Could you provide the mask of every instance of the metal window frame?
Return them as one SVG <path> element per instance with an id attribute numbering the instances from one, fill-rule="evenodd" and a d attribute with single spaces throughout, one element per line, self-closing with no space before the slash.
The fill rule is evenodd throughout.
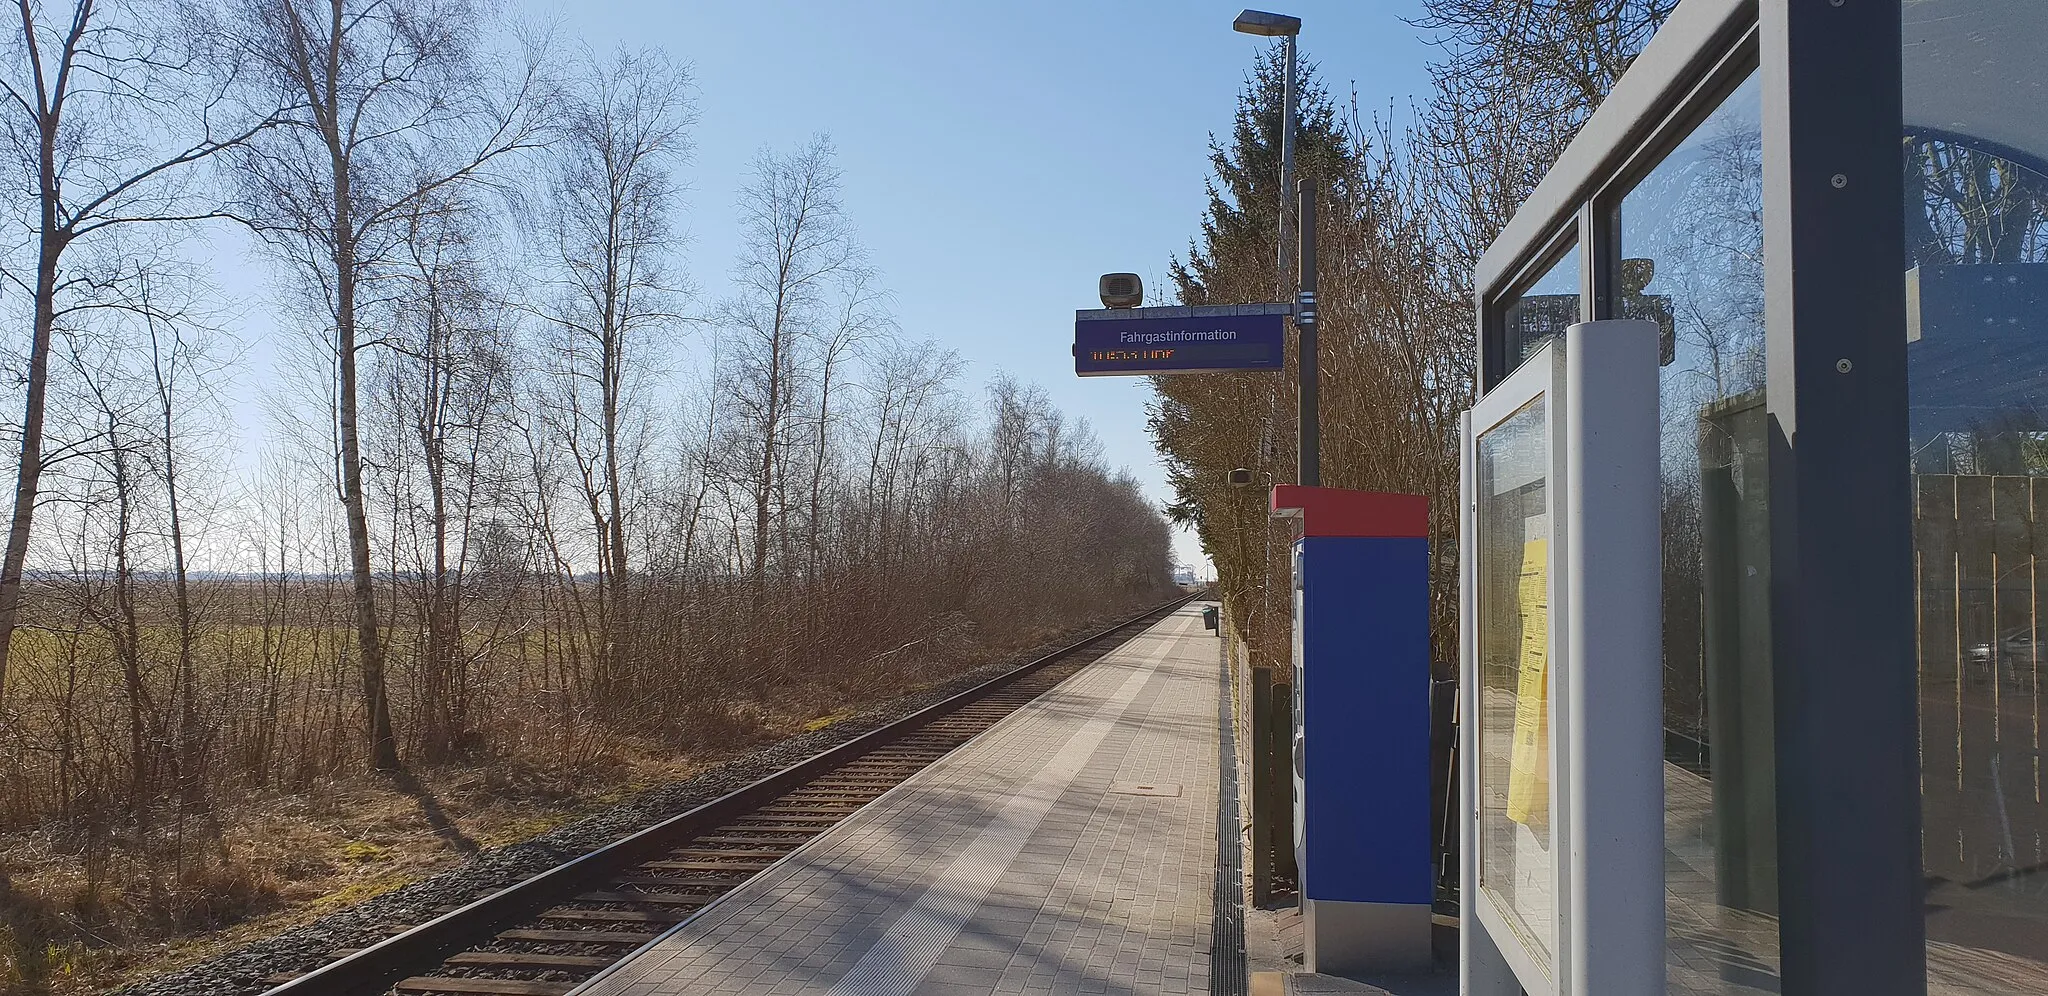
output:
<path id="1" fill-rule="evenodd" d="M 1569 256 L 1578 264 L 1579 278 L 1582 287 L 1579 321 L 1589 320 L 1583 288 L 1586 275 L 1584 263 L 1586 241 L 1581 226 L 1568 225 L 1557 228 L 1542 239 L 1539 248 L 1520 261 L 1504 289 L 1480 297 L 1489 304 L 1481 309 L 1481 343 L 1492 343 L 1496 346 L 1490 350 L 1482 345 L 1481 360 L 1492 365 L 1481 367 L 1490 390 L 1514 371 L 1507 367 L 1506 312 L 1554 267 Z"/>
<path id="2" fill-rule="evenodd" d="M 1619 251 L 1615 221 L 1619 198 L 1755 67 L 1762 85 L 1765 207 L 1766 404 L 1771 433 L 1769 464 L 1782 992 L 1796 996 L 1925 996 L 1926 974 L 1920 843 L 1919 733 L 1912 609 L 1902 213 L 1901 0 L 1683 0 L 1503 230 L 1475 268 L 1480 395 L 1507 377 L 1501 312 L 1512 288 L 1573 229 L 1579 241 L 1583 317 L 1610 318 Z"/>

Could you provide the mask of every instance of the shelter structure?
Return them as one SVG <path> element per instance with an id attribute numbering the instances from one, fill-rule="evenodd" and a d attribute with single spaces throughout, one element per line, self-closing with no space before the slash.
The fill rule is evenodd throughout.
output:
<path id="1" fill-rule="evenodd" d="M 1859 995 L 2048 993 L 2048 621 L 2048 113 L 2048 6 L 2026 0 L 1684 0 L 1478 264 L 1480 404 L 1573 323 L 1639 318 L 1661 329 L 1656 387 L 1665 942 L 1667 992 Z M 1519 975 L 1483 949 L 1464 958 L 1467 992 L 1586 991 L 1523 959 Z M 1467 934 L 1487 886 L 1466 878 Z"/>

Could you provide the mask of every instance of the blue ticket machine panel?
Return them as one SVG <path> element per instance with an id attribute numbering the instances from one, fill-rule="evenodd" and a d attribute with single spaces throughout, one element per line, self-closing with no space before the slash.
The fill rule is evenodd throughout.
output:
<path id="1" fill-rule="evenodd" d="M 1301 517 L 1303 537 L 1295 544 L 1294 792 L 1296 849 L 1304 919 L 1305 968 L 1342 977 L 1428 966 L 1433 880 L 1430 832 L 1430 745 L 1427 505 L 1422 497 L 1281 485 L 1274 492 L 1274 513 Z"/>

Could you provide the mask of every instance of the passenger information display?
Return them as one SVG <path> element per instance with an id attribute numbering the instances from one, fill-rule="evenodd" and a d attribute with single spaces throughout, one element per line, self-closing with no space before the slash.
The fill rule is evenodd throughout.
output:
<path id="1" fill-rule="evenodd" d="M 1074 355 L 1076 373 L 1081 376 L 1172 374 L 1281 369 L 1284 361 L 1284 314 L 1279 306 L 1226 306 L 1197 308 L 1170 307 L 1076 312 Z M 1271 313 L 1249 313 L 1269 308 Z"/>

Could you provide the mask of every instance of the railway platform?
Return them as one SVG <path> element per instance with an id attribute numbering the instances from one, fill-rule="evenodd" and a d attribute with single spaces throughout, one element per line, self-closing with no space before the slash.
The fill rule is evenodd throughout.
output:
<path id="1" fill-rule="evenodd" d="M 1215 635 L 1201 626 L 1201 603 L 1191 603 L 896 788 L 576 991 L 579 996 L 799 996 L 968 996 L 1039 993 L 1189 994 L 1211 992 L 1211 969 L 1236 976 L 1234 992 L 1244 986 L 1234 807 L 1219 807 L 1226 793 L 1224 676 Z M 1219 866 L 1219 835 L 1230 843 Z"/>

